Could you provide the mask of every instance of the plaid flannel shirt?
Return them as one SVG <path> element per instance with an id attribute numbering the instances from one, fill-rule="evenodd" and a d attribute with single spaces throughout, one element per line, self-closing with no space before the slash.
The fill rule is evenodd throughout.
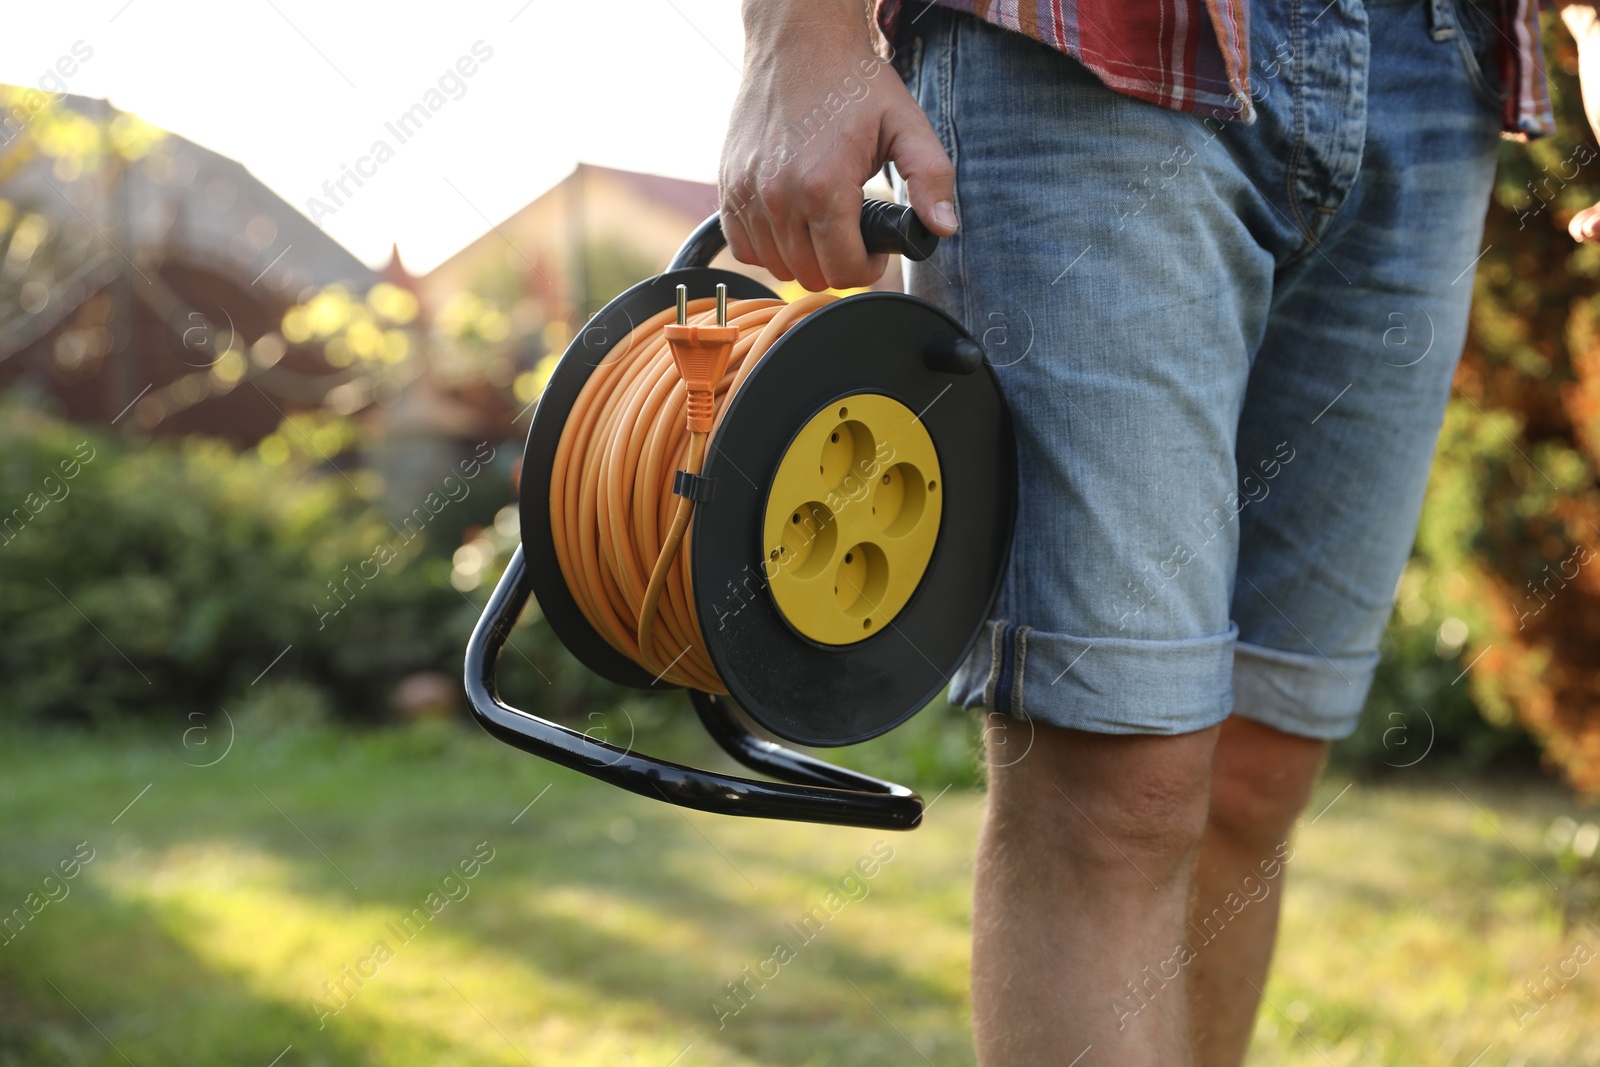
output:
<path id="1" fill-rule="evenodd" d="M 1252 121 L 1248 0 L 933 0 L 943 6 L 971 13 L 993 24 L 1025 34 L 1079 60 L 1112 89 L 1165 107 L 1223 118 Z M 1502 50 L 1501 80 L 1508 89 L 1502 125 L 1507 135 L 1520 139 L 1542 136 L 1554 128 L 1543 63 L 1538 0 L 1499 0 L 1499 27 L 1510 46 Z M 903 0 L 874 0 L 877 23 L 891 42 L 903 17 L 913 21 L 932 4 L 913 5 L 905 16 Z M 1274 77 L 1282 57 L 1257 57 L 1255 67 L 1260 78 Z"/>

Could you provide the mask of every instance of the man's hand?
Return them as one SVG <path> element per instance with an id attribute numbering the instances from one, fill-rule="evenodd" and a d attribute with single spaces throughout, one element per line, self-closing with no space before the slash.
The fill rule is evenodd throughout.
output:
<path id="1" fill-rule="evenodd" d="M 737 260 L 762 266 L 782 280 L 796 279 L 809 290 L 866 286 L 882 275 L 887 257 L 867 254 L 858 226 L 863 184 L 890 159 L 906 183 L 911 204 L 925 226 L 944 237 L 955 232 L 954 169 L 928 121 L 890 65 L 873 53 L 863 0 L 745 0 L 746 47 L 743 79 L 723 149 L 719 187 L 722 227 Z"/>
<path id="2" fill-rule="evenodd" d="M 1600 136 L 1600 23 L 1594 5 L 1587 3 L 1573 3 L 1561 7 L 1561 16 L 1578 47 L 1580 84 L 1586 115 L 1593 130 Z M 1569 234 L 1579 242 L 1600 240 L 1600 203 L 1577 212 L 1569 222 Z"/>

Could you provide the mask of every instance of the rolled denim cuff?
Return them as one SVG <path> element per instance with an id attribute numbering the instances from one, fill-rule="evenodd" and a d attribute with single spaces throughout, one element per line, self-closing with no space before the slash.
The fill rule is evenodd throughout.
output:
<path id="1" fill-rule="evenodd" d="M 1057 632 L 1045 632 L 1001 619 L 988 622 L 976 646 L 952 679 L 949 701 L 964 708 L 983 706 L 992 711 L 1062 727 L 1100 733 L 1174 735 L 1206 729 L 1226 718 L 1233 706 L 1232 679 L 1236 626 L 1219 635 L 1179 640 L 1088 639 Z"/>
<path id="2" fill-rule="evenodd" d="M 1291 734 L 1325 740 L 1338 740 L 1353 734 L 1371 687 L 1379 658 L 1376 653 L 1334 658 L 1281 651 L 1239 641 L 1235 649 L 1232 684 L 1235 697 L 1235 713 Z"/>

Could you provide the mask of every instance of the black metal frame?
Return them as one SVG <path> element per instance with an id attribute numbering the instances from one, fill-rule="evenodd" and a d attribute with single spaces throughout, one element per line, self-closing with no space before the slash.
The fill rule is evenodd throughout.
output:
<path id="1" fill-rule="evenodd" d="M 691 690 L 690 699 L 703 725 L 722 749 L 743 765 L 780 780 L 770 783 L 688 767 L 621 748 L 504 703 L 497 694 L 496 665 L 507 638 L 533 592 L 522 547 L 518 547 L 488 600 L 468 642 L 465 660 L 465 687 L 474 718 L 489 734 L 512 746 L 642 796 L 714 813 L 896 830 L 914 829 L 924 813 L 922 799 L 908 788 L 851 771 L 757 737 L 734 715 L 729 699 Z M 871 251 L 903 251 L 918 259 L 926 258 L 938 240 L 922 228 L 908 208 L 868 202 L 863 211 L 863 233 Z M 726 244 L 717 215 L 698 226 L 675 255 L 668 270 L 707 266 Z"/>
<path id="2" fill-rule="evenodd" d="M 615 746 L 508 705 L 498 695 L 494 669 L 509 632 L 528 601 L 531 590 L 520 546 L 490 597 L 469 641 L 466 658 L 466 689 L 475 718 L 488 733 L 507 744 L 640 795 L 691 808 L 725 814 L 901 830 L 913 829 L 920 823 L 923 805 L 920 797 L 907 788 L 846 770 L 753 736 L 734 715 L 724 699 L 693 691 L 690 697 L 701 720 L 718 744 L 742 764 L 792 784 L 770 783 L 687 767 Z"/>

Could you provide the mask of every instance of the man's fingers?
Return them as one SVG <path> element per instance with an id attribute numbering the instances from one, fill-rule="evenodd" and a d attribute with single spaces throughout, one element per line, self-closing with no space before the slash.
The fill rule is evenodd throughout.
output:
<path id="1" fill-rule="evenodd" d="M 835 209 L 810 221 L 809 232 L 821 271 L 829 287 L 842 289 L 868 286 L 881 277 L 887 264 L 887 255 L 867 253 L 860 231 L 860 200 L 853 203 L 842 203 Z"/>
<path id="2" fill-rule="evenodd" d="M 924 113 L 908 98 L 904 106 L 890 109 L 884 115 L 887 154 L 906 183 L 910 202 L 917 215 L 929 229 L 945 237 L 956 232 L 958 224 L 954 208 L 955 170 Z"/>
<path id="3" fill-rule="evenodd" d="M 783 88 L 792 80 L 821 87 L 832 83 L 815 65 L 816 57 L 786 57 L 780 65 L 788 78 L 780 83 L 773 71 L 751 68 L 736 104 L 722 158 L 721 207 L 730 247 L 740 261 L 758 263 L 782 280 L 797 280 L 808 290 L 863 287 L 881 277 L 888 257 L 869 253 L 860 234 L 861 183 L 886 161 L 894 161 L 907 184 L 912 208 L 933 233 L 947 237 L 957 230 L 954 168 L 922 111 L 897 79 L 869 102 L 841 114 L 823 138 L 806 137 L 797 149 L 786 139 L 811 118 L 785 122 L 794 93 Z"/>
<path id="4" fill-rule="evenodd" d="M 794 280 L 794 273 L 781 253 L 766 214 L 758 210 L 753 209 L 742 213 L 740 220 L 756 252 L 755 262 L 764 267 L 777 278 L 782 281 Z"/>
<path id="5" fill-rule="evenodd" d="M 1582 242 L 1600 239 L 1600 205 L 1594 205 L 1577 213 L 1569 222 L 1569 234 L 1577 241 Z"/>
<path id="6" fill-rule="evenodd" d="M 729 249 L 734 258 L 740 262 L 753 265 L 759 263 L 758 254 L 738 214 L 730 213 L 725 207 L 721 214 L 720 224 Z"/>
<path id="7" fill-rule="evenodd" d="M 816 251 L 813 247 L 811 234 L 804 216 L 797 212 L 791 212 L 786 216 L 775 219 L 775 226 L 781 228 L 778 237 L 779 247 L 796 280 L 808 290 L 815 292 L 828 287 L 828 282 L 819 264 Z"/>

